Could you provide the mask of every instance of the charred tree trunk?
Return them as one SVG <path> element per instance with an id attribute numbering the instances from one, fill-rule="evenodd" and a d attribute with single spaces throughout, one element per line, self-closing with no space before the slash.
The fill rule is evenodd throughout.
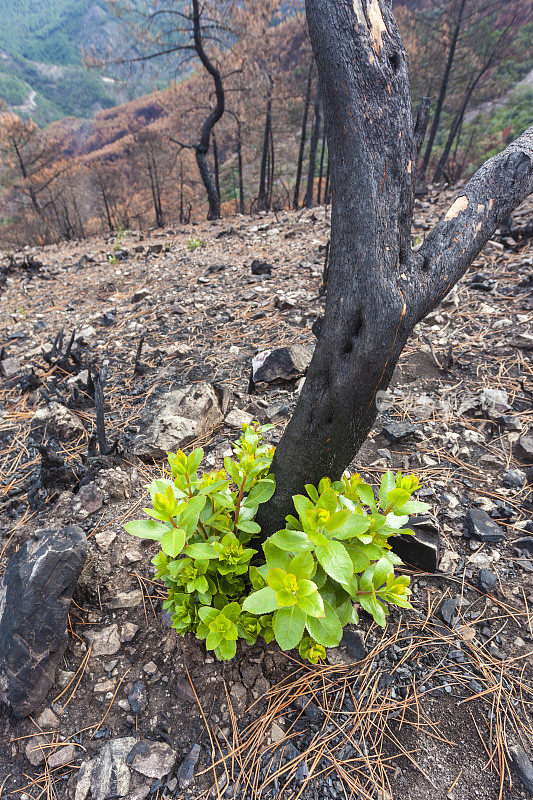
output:
<path id="1" fill-rule="evenodd" d="M 424 181 L 440 121 L 444 100 L 446 95 L 458 38 L 461 29 L 462 19 L 467 0 L 460 0 L 458 14 L 451 42 L 446 65 L 441 84 L 438 100 L 423 159 L 420 169 L 419 177 L 421 182 Z"/>
<path id="2" fill-rule="evenodd" d="M 318 90 L 315 98 L 314 109 L 314 121 L 310 144 L 309 165 L 306 193 L 305 195 L 304 204 L 307 208 L 311 208 L 313 204 L 314 194 L 314 182 L 316 171 L 316 159 L 320 132 L 321 116 L 321 106 L 320 91 Z"/>
<path id="3" fill-rule="evenodd" d="M 268 198 L 268 182 L 269 174 L 268 165 L 270 146 L 270 142 L 272 119 L 272 94 L 273 84 L 270 75 L 267 93 L 267 98 L 266 111 L 261 160 L 259 190 L 257 204 L 259 210 L 265 210 L 269 207 Z"/>
<path id="4" fill-rule="evenodd" d="M 324 173 L 324 167 L 326 144 L 326 135 L 325 126 L 323 126 L 321 149 L 320 165 L 318 186 L 317 201 L 317 205 L 321 205 L 322 193 L 322 184 Z"/>
<path id="5" fill-rule="evenodd" d="M 219 219 L 221 214 L 220 203 L 220 196 L 215 179 L 209 167 L 207 159 L 211 136 L 215 126 L 223 115 L 225 107 L 225 96 L 221 73 L 208 56 L 203 46 L 201 26 L 201 12 L 198 0 L 192 0 L 194 46 L 197 54 L 202 64 L 213 80 L 215 90 L 216 104 L 202 126 L 199 142 L 195 147 L 195 155 L 201 178 L 207 195 L 209 208 L 207 218 L 209 220 Z"/>
<path id="6" fill-rule="evenodd" d="M 219 198 L 221 197 L 220 186 L 219 160 L 218 149 L 216 137 L 214 133 L 212 134 L 213 146 L 214 170 L 215 185 Z"/>
<path id="7" fill-rule="evenodd" d="M 237 151 L 238 173 L 239 206 L 239 211 L 242 215 L 245 213 L 244 192 L 243 164 L 242 151 L 242 127 L 239 119 L 236 119 L 237 127 Z"/>
<path id="8" fill-rule="evenodd" d="M 311 59 L 307 77 L 305 98 L 304 99 L 304 107 L 303 112 L 299 151 L 293 201 L 293 208 L 296 209 L 299 207 L 299 200 L 301 180 L 303 165 L 303 161 L 307 132 L 308 117 L 310 104 L 312 80 L 313 68 L 313 59 Z"/>
<path id="9" fill-rule="evenodd" d="M 307 21 L 318 70 L 328 137 L 332 182 L 331 242 L 325 315 L 317 344 L 296 409 L 277 448 L 272 468 L 276 481 L 276 494 L 261 508 L 257 519 L 262 527 L 262 539 L 284 526 L 285 516 L 293 511 L 292 496 L 326 475 L 336 480 L 346 469 L 365 440 L 377 416 L 376 397 L 386 389 L 401 352 L 415 325 L 436 307 L 469 266 L 498 226 L 533 189 L 533 127 L 480 169 L 430 233 L 419 253 L 411 250 L 414 174 L 421 141 L 421 124 L 413 125 L 407 58 L 389 3 L 383 0 L 306 0 Z"/>

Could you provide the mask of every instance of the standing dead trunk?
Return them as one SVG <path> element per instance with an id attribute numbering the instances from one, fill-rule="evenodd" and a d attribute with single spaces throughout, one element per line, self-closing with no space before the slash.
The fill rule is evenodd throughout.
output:
<path id="1" fill-rule="evenodd" d="M 202 127 L 198 144 L 194 148 L 200 175 L 206 191 L 209 206 L 207 220 L 219 219 L 221 214 L 220 203 L 220 194 L 217 188 L 217 183 L 209 167 L 207 159 L 211 136 L 215 126 L 223 115 L 225 107 L 225 97 L 221 73 L 208 56 L 203 46 L 201 26 L 201 12 L 198 0 L 192 0 L 194 47 L 199 58 L 206 71 L 210 74 L 214 82 L 216 102 L 213 109 L 206 119 Z"/>
<path id="2" fill-rule="evenodd" d="M 308 72 L 306 84 L 306 91 L 304 101 L 304 105 L 301 131 L 299 152 L 297 164 L 297 170 L 294 190 L 293 207 L 296 210 L 299 206 L 299 200 L 301 180 L 303 165 L 303 161 L 307 132 L 308 118 L 311 94 L 313 67 L 313 59 L 311 61 Z"/>
<path id="3" fill-rule="evenodd" d="M 216 137 L 214 133 L 212 134 L 213 148 L 214 170 L 214 176 L 216 189 L 218 194 L 219 198 L 221 197 L 220 186 L 219 161 L 218 149 Z"/>
<path id="4" fill-rule="evenodd" d="M 321 108 L 320 91 L 318 90 L 315 97 L 314 110 L 314 121 L 310 144 L 309 165 L 306 193 L 305 195 L 304 204 L 307 208 L 311 208 L 313 204 L 314 194 L 314 182 L 316 171 L 316 159 L 320 132 L 321 116 Z"/>
<path id="5" fill-rule="evenodd" d="M 268 76 L 267 102 L 266 104 L 265 125 L 263 139 L 261 161 L 259 188 L 257 204 L 259 210 L 265 210 L 270 207 L 268 198 L 269 194 L 268 185 L 269 173 L 268 166 L 272 119 L 272 100 L 273 82 L 271 76 Z"/>
<path id="6" fill-rule="evenodd" d="M 422 163 L 420 169 L 419 177 L 421 182 L 424 181 L 440 121 L 443 106 L 447 90 L 458 38 L 460 33 L 463 15 L 467 0 L 460 0 L 459 10 L 450 45 L 447 61 L 440 88 L 439 96 Z"/>
<path id="7" fill-rule="evenodd" d="M 320 163 L 319 176 L 317 198 L 317 205 L 321 205 L 322 193 L 322 184 L 324 173 L 324 166 L 326 146 L 326 134 L 325 127 L 324 125 L 322 134 L 321 151 Z"/>
<path id="8" fill-rule="evenodd" d="M 388 1 L 379 0 L 306 0 L 307 21 L 319 75 L 328 139 L 332 186 L 331 241 L 325 316 L 307 376 L 294 413 L 277 448 L 272 467 L 276 482 L 276 494 L 258 513 L 262 539 L 284 526 L 284 517 L 293 510 L 292 495 L 303 491 L 305 483 L 317 483 L 323 475 L 338 478 L 362 446 L 377 416 L 376 397 L 386 389 L 401 352 L 415 325 L 437 306 L 470 265 L 499 224 L 533 189 L 533 127 L 479 170 L 428 237 L 418 254 L 411 250 L 414 177 L 422 127 L 413 125 L 407 59 Z"/>

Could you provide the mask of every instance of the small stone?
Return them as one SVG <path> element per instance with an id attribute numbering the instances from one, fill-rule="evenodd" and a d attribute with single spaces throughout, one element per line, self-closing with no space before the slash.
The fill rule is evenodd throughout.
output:
<path id="1" fill-rule="evenodd" d="M 456 598 L 447 598 L 441 605 L 438 612 L 440 617 L 444 623 L 451 627 L 454 627 L 458 617 L 457 611 L 458 601 Z"/>
<path id="2" fill-rule="evenodd" d="M 48 759 L 48 766 L 51 770 L 60 767 L 65 766 L 73 760 L 75 756 L 75 744 L 69 744 L 64 747 L 62 747 L 52 752 Z"/>
<path id="3" fill-rule="evenodd" d="M 520 745 L 517 745 L 509 747 L 509 753 L 511 757 L 513 766 L 515 771 L 526 790 L 533 795 L 533 765 Z"/>
<path id="4" fill-rule="evenodd" d="M 117 535 L 116 532 L 109 530 L 104 530 L 94 535 L 94 539 L 99 549 L 103 551 L 107 551 L 115 540 Z"/>
<path id="5" fill-rule="evenodd" d="M 130 622 L 126 622 L 122 627 L 121 640 L 127 643 L 132 641 L 139 629 L 139 626 L 134 623 Z"/>
<path id="6" fill-rule="evenodd" d="M 0 370 L 3 376 L 7 379 L 15 376 L 20 370 L 20 364 L 17 358 L 13 357 L 9 357 L 0 361 Z"/>
<path id="7" fill-rule="evenodd" d="M 292 345 L 292 346 L 262 351 L 252 358 L 252 370 L 251 383 L 258 388 L 262 388 L 262 386 L 275 385 L 295 380 L 305 373 L 312 357 L 311 351 L 300 345 Z"/>
<path id="8" fill-rule="evenodd" d="M 85 516 L 90 515 L 101 509 L 103 502 L 103 492 L 97 487 L 95 483 L 91 483 L 81 487 L 73 499 L 71 505 L 73 512 L 84 512 Z"/>
<path id="9" fill-rule="evenodd" d="M 490 570 L 486 568 L 482 568 L 480 572 L 479 580 L 481 588 L 486 592 L 490 593 L 492 591 L 497 587 L 498 583 L 498 579 L 496 574 Z"/>
<path id="10" fill-rule="evenodd" d="M 96 657 L 106 655 L 113 655 L 118 652 L 121 644 L 118 629 L 118 623 L 113 624 L 100 630 L 88 631 L 84 632 L 83 635 L 92 647 L 91 657 Z"/>
<path id="11" fill-rule="evenodd" d="M 492 519 L 487 512 L 480 509 L 469 509 L 466 516 L 466 525 L 471 536 L 483 542 L 496 543 L 503 541 L 505 538 L 505 533 Z"/>
<path id="12" fill-rule="evenodd" d="M 396 422 L 385 426 L 381 432 L 391 443 L 395 444 L 404 440 L 412 436 L 417 430 L 417 426 L 409 422 Z"/>
<path id="13" fill-rule="evenodd" d="M 440 550 L 440 541 L 438 524 L 435 519 L 429 515 L 411 517 L 405 527 L 414 531 L 414 535 L 408 534 L 403 534 L 392 537 L 390 541 L 392 549 L 403 561 L 424 571 L 435 573 L 438 567 Z"/>
<path id="14" fill-rule="evenodd" d="M 144 288 L 142 289 L 138 289 L 133 295 L 131 299 L 131 303 L 137 303 L 142 301 L 146 299 L 151 296 L 150 290 Z"/>
<path id="15" fill-rule="evenodd" d="M 38 766 L 44 762 L 45 758 L 49 751 L 47 745 L 49 744 L 47 736 L 38 735 L 31 738 L 26 745 L 25 750 L 25 754 L 28 761 L 34 766 Z"/>
<path id="16" fill-rule="evenodd" d="M 460 556 L 457 552 L 447 549 L 446 549 L 443 554 L 440 560 L 439 565 L 439 571 L 444 572 L 442 573 L 453 575 L 458 564 L 460 560 Z"/>
<path id="17" fill-rule="evenodd" d="M 95 685 L 93 690 L 95 694 L 104 694 L 111 691 L 115 688 L 116 682 L 114 679 L 107 679 L 100 682 Z"/>
<path id="18" fill-rule="evenodd" d="M 524 472 L 518 469 L 510 469 L 504 476 L 503 481 L 504 485 L 510 488 L 522 488 L 525 484 L 526 480 L 526 476 Z"/>
<path id="19" fill-rule="evenodd" d="M 52 731 L 56 730 L 60 723 L 59 718 L 51 709 L 47 708 L 38 716 L 36 721 L 38 726 L 45 731 Z"/>
<path id="20" fill-rule="evenodd" d="M 146 687 L 142 681 L 138 681 L 133 686 L 131 691 L 128 696 L 128 701 L 132 711 L 136 714 L 143 712 L 146 708 L 148 704 L 148 700 Z"/>
<path id="21" fill-rule="evenodd" d="M 155 674 L 158 670 L 157 665 L 152 661 L 151 661 L 144 665 L 143 670 L 147 675 L 151 676 Z"/>
<path id="22" fill-rule="evenodd" d="M 519 460 L 528 463 L 533 463 L 533 433 L 528 433 L 520 437 L 515 447 L 515 454 Z"/>
<path id="23" fill-rule="evenodd" d="M 245 411 L 235 408 L 228 413 L 225 419 L 225 424 L 236 430 L 241 431 L 244 423 L 250 425 L 253 421 L 252 415 Z"/>
<path id="24" fill-rule="evenodd" d="M 96 757 L 89 761 L 82 762 L 78 775 L 74 800 L 85 800 L 90 790 L 93 800 L 106 800 L 110 798 L 122 797 L 126 796 L 130 788 L 131 775 L 126 760 L 136 741 L 133 737 L 124 737 L 106 742 Z"/>
<path id="25" fill-rule="evenodd" d="M 76 341 L 80 342 L 83 345 L 89 345 L 97 338 L 98 334 L 95 328 L 91 325 L 85 325 L 79 332 L 76 336 Z"/>
<path id="26" fill-rule="evenodd" d="M 187 756 L 180 766 L 177 772 L 178 783 L 181 789 L 187 788 L 187 787 L 194 779 L 194 771 L 200 756 L 201 748 L 199 744 L 195 743 L 190 750 Z"/>
<path id="27" fill-rule="evenodd" d="M 148 740 L 143 740 L 135 745 L 131 766 L 134 770 L 147 777 L 161 779 L 167 775 L 171 770 L 175 763 L 177 756 L 176 752 L 165 742 L 155 742 Z"/>
<path id="28" fill-rule="evenodd" d="M 107 603 L 107 607 L 112 610 L 133 608 L 142 604 L 142 594 L 140 590 L 133 590 L 129 592 L 118 592 L 116 596 L 110 599 Z"/>
<path id="29" fill-rule="evenodd" d="M 270 263 L 258 259 L 254 259 L 251 266 L 251 271 L 253 275 L 271 275 L 273 267 Z"/>

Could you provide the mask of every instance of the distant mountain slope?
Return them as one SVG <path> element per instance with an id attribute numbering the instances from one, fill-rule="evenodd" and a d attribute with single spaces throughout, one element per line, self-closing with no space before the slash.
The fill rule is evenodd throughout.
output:
<path id="1" fill-rule="evenodd" d="M 124 91 L 116 86 L 112 79 L 86 70 L 82 63 L 82 48 L 87 51 L 93 48 L 102 51 L 116 49 L 122 42 L 123 32 L 107 8 L 104 0 L 0 0 L 0 98 L 20 112 L 30 113 L 41 124 L 67 116 L 90 117 L 97 111 L 128 99 Z M 153 84 L 140 82 L 136 87 L 138 93 L 149 91 Z"/>

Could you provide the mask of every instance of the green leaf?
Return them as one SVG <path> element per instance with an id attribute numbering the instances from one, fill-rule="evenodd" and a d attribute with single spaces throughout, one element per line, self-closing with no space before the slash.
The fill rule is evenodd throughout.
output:
<path id="1" fill-rule="evenodd" d="M 319 618 L 325 616 L 324 603 L 319 593 L 316 591 L 303 597 L 298 597 L 298 607 L 307 615 Z"/>
<path id="2" fill-rule="evenodd" d="M 386 501 L 385 510 L 389 508 L 395 507 L 403 509 L 403 507 L 410 497 L 410 493 L 406 490 L 401 488 L 396 488 L 388 493 Z"/>
<path id="3" fill-rule="evenodd" d="M 198 521 L 200 514 L 204 507 L 207 499 L 205 496 L 195 496 L 188 501 L 186 507 L 179 517 L 179 525 L 186 530 L 187 535 L 192 535 L 198 525 Z"/>
<path id="4" fill-rule="evenodd" d="M 348 553 L 352 562 L 355 573 L 363 572 L 370 564 L 370 557 L 366 554 L 362 548 L 352 546 L 347 548 L 348 549 Z"/>
<path id="5" fill-rule="evenodd" d="M 360 513 L 353 513 L 342 526 L 335 531 L 333 538 L 341 540 L 361 537 L 369 528 L 372 520 Z"/>
<path id="6" fill-rule="evenodd" d="M 230 476 L 233 482 L 238 486 L 242 480 L 242 477 L 238 465 L 229 457 L 224 457 L 224 466 L 227 472 Z"/>
<path id="7" fill-rule="evenodd" d="M 410 500 L 404 504 L 401 508 L 402 514 L 413 515 L 426 513 L 429 510 L 430 506 L 429 504 L 419 501 L 415 500 Z"/>
<path id="8" fill-rule="evenodd" d="M 242 608 L 242 610 L 253 614 L 262 615 L 277 610 L 279 607 L 276 597 L 276 593 L 269 585 L 249 595 L 244 601 Z"/>
<path id="9" fill-rule="evenodd" d="M 339 541 L 331 541 L 326 545 L 317 545 L 315 549 L 315 553 L 319 562 L 329 576 L 340 583 L 345 584 L 349 583 L 354 571 L 354 567 L 346 549 Z"/>
<path id="10" fill-rule="evenodd" d="M 389 469 L 383 477 L 381 483 L 379 491 L 379 500 L 382 508 L 386 508 L 387 504 L 387 496 L 396 486 L 396 481 L 395 477 Z"/>
<path id="11" fill-rule="evenodd" d="M 217 648 L 215 648 L 215 656 L 221 660 L 229 660 L 235 656 L 236 652 L 236 640 L 222 640 Z"/>
<path id="12" fill-rule="evenodd" d="M 286 570 L 282 568 L 274 568 L 269 571 L 267 579 L 268 584 L 273 590 L 278 591 L 285 589 L 284 579 L 287 574 Z"/>
<path id="13" fill-rule="evenodd" d="M 387 580 L 387 578 L 391 573 L 394 574 L 394 566 L 388 558 L 384 554 L 374 566 L 374 571 L 372 580 L 374 588 L 379 589 Z"/>
<path id="14" fill-rule="evenodd" d="M 218 554 L 210 544 L 206 543 L 195 543 L 188 545 L 185 549 L 185 553 L 192 558 L 197 559 L 211 559 L 218 558 Z"/>
<path id="15" fill-rule="evenodd" d="M 283 550 L 294 552 L 299 552 L 311 549 L 312 546 L 307 536 L 304 532 L 285 529 L 273 534 L 269 539 L 275 546 Z"/>
<path id="16" fill-rule="evenodd" d="M 172 528 L 171 530 L 167 530 L 163 535 L 161 539 L 161 546 L 164 553 L 174 558 L 181 552 L 185 543 L 185 531 L 180 528 Z"/>
<path id="17" fill-rule="evenodd" d="M 187 460 L 187 474 L 190 476 L 196 472 L 204 456 L 204 452 L 202 448 L 197 448 L 190 453 Z"/>
<path id="18" fill-rule="evenodd" d="M 164 533 L 168 530 L 168 526 L 159 523 L 153 520 L 147 519 L 145 520 L 141 520 L 131 521 L 125 524 L 124 526 L 128 533 L 136 537 L 160 541 Z"/>
<path id="19" fill-rule="evenodd" d="M 341 510 L 334 512 L 330 518 L 326 523 L 324 527 L 329 532 L 335 531 L 345 524 L 349 519 L 351 515 L 347 509 L 341 509 Z"/>
<path id="20" fill-rule="evenodd" d="M 266 502 L 271 498 L 275 490 L 275 481 L 272 479 L 262 479 L 255 485 L 245 500 L 244 505 L 254 507 Z"/>
<path id="21" fill-rule="evenodd" d="M 265 554 L 265 558 L 269 568 L 274 568 L 279 567 L 286 569 L 290 560 L 289 552 L 281 549 L 272 542 L 270 537 L 263 545 L 263 549 Z"/>
<path id="22" fill-rule="evenodd" d="M 289 650 L 298 646 L 303 634 L 306 620 L 306 616 L 302 610 L 297 606 L 293 606 L 279 609 L 274 615 L 273 620 L 273 626 L 275 634 L 275 638 L 282 650 Z"/>
<path id="23" fill-rule="evenodd" d="M 310 551 L 304 551 L 292 558 L 289 564 L 288 571 L 295 575 L 298 580 L 310 577 L 315 567 L 315 561 Z"/>
<path id="24" fill-rule="evenodd" d="M 261 529 L 258 523 L 251 520 L 247 520 L 239 518 L 236 525 L 237 529 L 242 531 L 246 533 L 255 534 L 260 533 Z"/>
<path id="25" fill-rule="evenodd" d="M 373 511 L 377 510 L 374 494 L 372 488 L 369 484 L 363 483 L 357 486 L 357 493 L 362 503 L 370 507 Z"/>
<path id="26" fill-rule="evenodd" d="M 337 507 L 338 500 L 336 492 L 332 488 L 328 488 L 322 492 L 316 507 L 319 508 L 326 508 L 332 516 L 335 512 Z"/>
<path id="27" fill-rule="evenodd" d="M 217 609 L 208 606 L 204 606 L 199 609 L 198 613 L 201 620 L 207 625 L 211 622 L 218 616 L 219 612 Z"/>
<path id="28" fill-rule="evenodd" d="M 323 618 L 308 617 L 306 621 L 306 626 L 308 631 L 315 641 L 327 647 L 336 647 L 339 643 L 342 637 L 343 628 L 338 617 L 329 603 L 324 602 L 324 610 L 325 614 Z"/>
<path id="29" fill-rule="evenodd" d="M 313 508 L 313 504 L 310 499 L 302 495 L 294 495 L 293 498 L 293 502 L 296 510 L 299 515 L 303 517 L 306 511 Z"/>
<path id="30" fill-rule="evenodd" d="M 319 494 L 317 489 L 316 488 L 316 487 L 311 484 L 306 484 L 305 487 L 306 490 L 311 499 L 314 503 L 317 503 L 319 498 Z"/>

